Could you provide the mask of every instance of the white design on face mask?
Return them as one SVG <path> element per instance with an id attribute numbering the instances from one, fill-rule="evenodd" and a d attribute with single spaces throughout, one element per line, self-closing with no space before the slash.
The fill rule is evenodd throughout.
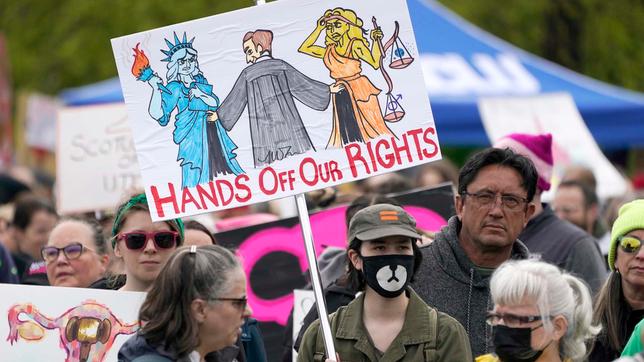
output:
<path id="1" fill-rule="evenodd" d="M 407 272 L 406 268 L 400 265 L 386 265 L 378 270 L 376 277 L 379 285 L 385 290 L 391 292 L 397 291 L 404 287 L 407 280 Z"/>

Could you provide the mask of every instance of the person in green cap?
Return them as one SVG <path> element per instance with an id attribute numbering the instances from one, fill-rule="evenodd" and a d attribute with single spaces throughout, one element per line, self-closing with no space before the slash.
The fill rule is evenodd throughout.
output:
<path id="1" fill-rule="evenodd" d="M 595 323 L 601 323 L 604 329 L 598 336 L 593 349 L 589 357 L 589 362 L 611 361 L 619 357 L 629 337 L 637 324 L 644 316 L 644 251 L 641 247 L 644 240 L 644 198 L 624 204 L 619 210 L 619 214 L 612 227 L 608 261 L 611 272 L 603 286 L 596 300 L 593 319 Z"/>
<path id="2" fill-rule="evenodd" d="M 472 357 L 469 340 L 462 325 L 455 319 L 428 306 L 409 286 L 423 259 L 417 244 L 421 236 L 417 233 L 415 219 L 400 207 L 388 204 L 375 204 L 357 212 L 350 221 L 347 256 L 349 261 L 346 279 L 354 289 L 364 292 L 346 306 L 341 307 L 329 317 L 335 348 L 340 361 L 404 362 L 409 361 L 471 361 Z M 300 362 L 335 360 L 336 356 L 326 357 L 319 320 L 309 326 L 303 336 L 297 359 Z"/>
<path id="3" fill-rule="evenodd" d="M 150 215 L 146 195 L 142 193 L 134 196 L 118 207 L 113 224 L 111 241 L 115 257 L 122 259 L 126 277 L 124 285 L 116 287 L 121 291 L 148 291 L 157 276 L 175 249 L 183 244 L 184 236 L 184 225 L 180 219 L 175 219 L 158 222 L 153 222 Z"/>

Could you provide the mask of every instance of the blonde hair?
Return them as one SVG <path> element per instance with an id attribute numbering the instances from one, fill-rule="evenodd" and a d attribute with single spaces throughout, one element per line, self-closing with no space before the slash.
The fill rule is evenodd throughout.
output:
<path id="1" fill-rule="evenodd" d="M 588 353 L 585 341 L 595 337 L 602 328 L 598 325 L 592 325 L 592 299 L 587 286 L 579 279 L 565 272 L 550 264 L 536 260 L 509 261 L 501 265 L 494 273 L 491 279 L 490 288 L 492 299 L 495 305 L 517 305 L 522 303 L 526 300 L 534 302 L 538 308 L 546 331 L 550 332 L 554 329 L 549 316 L 562 315 L 568 322 L 568 327 L 566 332 L 559 343 L 560 355 L 573 361 L 583 361 Z"/>
<path id="2" fill-rule="evenodd" d="M 353 10 L 337 7 L 337 8 L 328 10 L 324 13 L 324 17 L 327 18 L 333 16 L 339 16 L 348 20 L 352 23 L 347 23 L 349 27 L 347 34 L 350 39 L 356 39 L 360 40 L 364 42 L 365 46 L 369 47 L 369 41 L 365 36 L 365 32 L 362 27 L 363 23 L 362 19 L 358 18 L 356 14 Z M 325 35 L 325 44 L 331 44 L 336 43 L 329 37 Z"/>

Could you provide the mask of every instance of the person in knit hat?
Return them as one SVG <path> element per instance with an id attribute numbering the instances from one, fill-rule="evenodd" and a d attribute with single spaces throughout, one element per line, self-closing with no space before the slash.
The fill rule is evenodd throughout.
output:
<path id="1" fill-rule="evenodd" d="M 644 316 L 644 250 L 640 247 L 644 241 L 644 199 L 638 199 L 622 206 L 611 230 L 611 241 L 608 258 L 608 264 L 611 271 L 597 298 L 594 313 L 594 321 L 602 324 L 604 329 L 595 342 L 595 346 L 589 357 L 589 362 L 602 361 L 611 361 L 619 357 L 629 337 L 637 324 Z"/>
<path id="2" fill-rule="evenodd" d="M 514 133 L 501 138 L 494 144 L 495 148 L 508 148 L 530 159 L 537 170 L 538 174 L 537 191 L 534 198 L 535 212 L 518 238 L 526 245 L 532 254 L 540 255 L 541 259 L 557 266 L 583 279 L 590 287 L 594 295 L 599 289 L 606 277 L 606 268 L 596 240 L 589 234 L 572 224 L 557 217 L 551 207 L 541 201 L 542 193 L 550 189 L 553 166 L 552 141 L 552 134 L 543 134 L 535 135 Z"/>

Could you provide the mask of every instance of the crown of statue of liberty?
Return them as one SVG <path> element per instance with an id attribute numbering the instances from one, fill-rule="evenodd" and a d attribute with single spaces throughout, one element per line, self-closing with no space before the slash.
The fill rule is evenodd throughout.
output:
<path id="1" fill-rule="evenodd" d="M 186 32 L 184 32 L 182 41 L 180 40 L 175 32 L 173 32 L 174 36 L 174 44 L 170 41 L 164 38 L 165 41 L 168 47 L 168 50 L 160 50 L 168 57 L 161 60 L 164 62 L 170 62 L 172 57 L 175 53 L 181 49 L 189 48 L 194 50 L 192 44 L 195 38 L 194 36 L 190 41 L 187 41 Z"/>

